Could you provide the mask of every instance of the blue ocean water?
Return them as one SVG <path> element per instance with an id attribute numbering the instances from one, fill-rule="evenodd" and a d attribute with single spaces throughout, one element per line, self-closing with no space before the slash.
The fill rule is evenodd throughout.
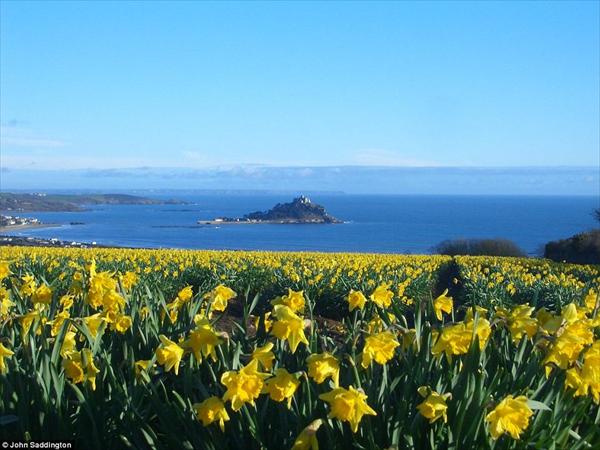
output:
<path id="1" fill-rule="evenodd" d="M 31 229 L 14 234 L 83 242 L 95 242 L 106 245 L 141 247 L 164 247 L 202 249 L 310 250 L 321 251 L 428 253 L 439 241 L 458 238 L 505 238 L 513 240 L 530 254 L 536 254 L 544 243 L 569 236 L 594 227 L 595 223 L 591 213 L 600 203 L 599 197 L 453 196 L 333 195 L 313 195 L 310 199 L 324 206 L 330 214 L 347 222 L 339 225 L 275 225 L 271 224 L 202 226 L 196 224 L 199 219 L 210 219 L 220 216 L 240 216 L 255 210 L 267 210 L 277 203 L 291 201 L 291 195 L 203 194 L 164 193 L 159 195 L 142 194 L 159 198 L 176 198 L 191 203 L 184 205 L 99 205 L 82 212 L 30 213 L 26 216 L 37 217 L 44 222 L 65 224 L 59 227 Z M 70 222 L 83 222 L 85 225 L 69 225 Z"/>

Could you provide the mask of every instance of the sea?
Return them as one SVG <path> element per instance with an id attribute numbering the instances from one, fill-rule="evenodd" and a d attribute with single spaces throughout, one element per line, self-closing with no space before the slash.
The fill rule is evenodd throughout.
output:
<path id="1" fill-rule="evenodd" d="M 539 255 L 547 241 L 565 238 L 598 225 L 591 213 L 600 206 L 600 196 L 446 196 L 318 194 L 309 195 L 312 201 L 324 206 L 328 213 L 344 221 L 340 224 L 301 224 L 201 225 L 196 222 L 222 216 L 235 217 L 259 210 L 268 210 L 278 202 L 290 202 L 294 196 L 286 194 L 164 192 L 156 193 L 137 193 L 147 197 L 182 200 L 188 204 L 136 205 L 104 205 L 88 206 L 85 211 L 22 213 L 21 216 L 36 217 L 46 223 L 60 224 L 56 227 L 28 229 L 10 234 L 116 246 L 154 248 L 223 249 L 346 252 L 367 252 L 421 254 L 432 253 L 436 245 L 445 240 L 468 238 L 502 238 L 512 240 L 530 255 Z"/>

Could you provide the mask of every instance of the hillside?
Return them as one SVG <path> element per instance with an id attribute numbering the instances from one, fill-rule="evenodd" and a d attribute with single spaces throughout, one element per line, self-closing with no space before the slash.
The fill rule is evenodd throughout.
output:
<path id="1" fill-rule="evenodd" d="M 28 193 L 24 194 L 18 193 L 0 193 L 0 211 L 22 211 L 26 212 L 35 211 L 51 211 L 55 212 L 74 211 L 79 211 L 83 210 L 85 205 L 111 204 L 138 205 L 165 204 L 178 204 L 183 203 L 173 200 L 166 201 L 124 194 L 93 194 L 85 195 Z"/>

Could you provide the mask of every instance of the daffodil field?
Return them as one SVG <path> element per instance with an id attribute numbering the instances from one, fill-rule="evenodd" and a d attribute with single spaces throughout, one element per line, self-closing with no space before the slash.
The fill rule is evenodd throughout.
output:
<path id="1" fill-rule="evenodd" d="M 1 247 L 0 252 L 0 439 L 72 440 L 79 448 L 234 449 L 372 449 L 387 448 L 410 449 L 600 449 L 600 266 L 563 265 L 535 259 L 349 254 L 102 249 L 64 249 Z"/>

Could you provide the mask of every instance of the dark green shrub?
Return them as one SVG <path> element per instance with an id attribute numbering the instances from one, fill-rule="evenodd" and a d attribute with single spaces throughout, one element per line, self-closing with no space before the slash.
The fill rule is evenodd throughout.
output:
<path id="1" fill-rule="evenodd" d="M 555 261 L 564 261 L 572 263 L 587 264 L 600 264 L 600 229 L 596 229 L 591 231 L 578 234 L 567 239 L 557 241 L 553 241 L 546 244 L 545 249 L 544 256 Z"/>
<path id="2" fill-rule="evenodd" d="M 487 256 L 501 256 L 522 257 L 527 255 L 517 244 L 509 240 L 503 239 L 461 239 L 459 240 L 447 240 L 440 243 L 434 248 L 434 252 L 440 254 L 453 256 L 458 255 Z"/>

